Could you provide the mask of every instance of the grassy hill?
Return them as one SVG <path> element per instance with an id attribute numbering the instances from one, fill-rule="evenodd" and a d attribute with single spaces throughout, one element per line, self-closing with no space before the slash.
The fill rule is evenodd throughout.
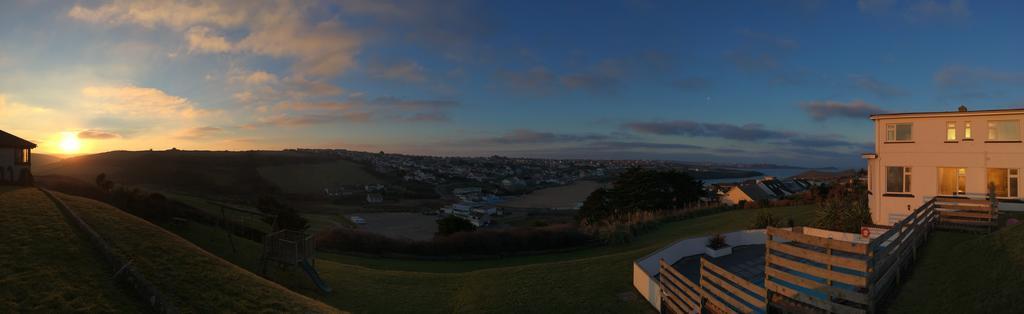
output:
<path id="1" fill-rule="evenodd" d="M 51 202 L 39 190 L 24 188 L 6 188 L 0 191 L 0 210 L 5 216 L 3 223 L 3 248 L 0 252 L 0 276 L 5 282 L 0 287 L 0 307 L 15 305 L 13 309 L 45 312 L 90 311 L 138 312 L 138 303 L 125 296 L 127 292 L 113 286 L 108 272 L 91 248 L 72 232 Z M 159 227 L 99 202 L 57 193 L 58 195 L 121 254 L 133 260 L 133 265 L 160 289 L 184 312 L 242 312 L 273 311 L 329 313 L 337 310 L 313 299 L 303 296 L 236 266 Z"/>
<path id="2" fill-rule="evenodd" d="M 11 187 L 0 187 L 0 231 L 0 277 L 0 312 L 6 313 L 17 312 L 136 312 L 144 310 L 144 305 L 127 295 L 109 279 L 111 275 L 100 257 L 94 253 L 90 244 L 77 235 L 75 231 L 65 220 L 53 203 L 37 190 Z"/>
<path id="3" fill-rule="evenodd" d="M 927 242 L 913 271 L 891 303 L 888 311 L 896 313 L 1024 313 L 1024 303 L 1020 303 L 1020 296 L 1024 295 L 1024 225 L 1010 226 L 987 236 L 944 232 L 934 233 Z"/>
<path id="4" fill-rule="evenodd" d="M 679 239 L 711 233 L 743 229 L 750 224 L 758 210 L 737 210 L 666 224 L 653 231 L 635 238 L 627 244 L 590 248 L 561 253 L 482 260 L 456 261 L 427 261 L 373 258 L 323 253 L 319 253 L 317 267 L 325 281 L 335 289 L 334 293 L 324 297 L 323 301 L 342 309 L 357 312 L 409 312 L 432 313 L 470 312 L 524 313 L 628 313 L 651 312 L 653 308 L 633 292 L 631 263 L 636 259 Z M 206 249 L 246 268 L 255 269 L 259 247 L 256 243 L 235 238 L 235 253 L 221 231 L 196 224 L 170 229 Z M 319 296 L 309 281 L 299 270 L 272 272 L 271 278 L 294 290 L 310 296 Z M 809 223 L 814 216 L 811 205 L 771 209 L 781 217 L 792 218 L 798 223 Z"/>
<path id="5" fill-rule="evenodd" d="M 325 187 L 336 187 L 342 185 L 365 185 L 383 183 L 387 183 L 385 180 L 364 169 L 362 165 L 346 160 L 338 160 L 330 162 L 311 164 L 300 164 L 259 167 L 259 173 L 265 178 L 282 189 L 283 192 L 297 194 L 322 194 Z"/>
<path id="6" fill-rule="evenodd" d="M 62 161 L 63 157 L 52 155 L 37 153 L 31 153 L 31 164 L 33 172 L 37 171 L 53 164 Z"/>
<path id="7" fill-rule="evenodd" d="M 88 182 L 94 182 L 95 177 L 101 173 L 107 174 L 108 178 L 118 183 L 146 187 L 157 187 L 161 189 L 200 192 L 207 194 L 231 195 L 252 193 L 266 190 L 270 187 L 269 183 L 260 176 L 256 169 L 267 166 L 325 162 L 333 160 L 324 156 L 294 152 L 271 151 L 232 152 L 197 151 L 116 151 L 65 159 L 33 170 L 35 175 L 59 175 L 72 177 Z"/>

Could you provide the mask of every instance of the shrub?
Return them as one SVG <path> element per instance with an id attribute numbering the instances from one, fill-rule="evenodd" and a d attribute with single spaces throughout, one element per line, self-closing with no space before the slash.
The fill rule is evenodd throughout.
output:
<path id="1" fill-rule="evenodd" d="M 859 231 L 862 226 L 868 225 L 872 223 L 870 211 L 867 205 L 867 192 L 865 187 L 861 184 L 848 185 L 838 184 L 829 189 L 828 196 L 818 203 L 818 208 L 816 214 L 815 227 L 831 230 L 844 232 L 855 233 Z"/>
<path id="2" fill-rule="evenodd" d="M 769 227 L 782 227 L 783 223 L 781 219 L 773 214 L 768 209 L 761 209 L 755 218 L 751 226 L 751 229 L 763 229 Z M 792 219 L 789 220 L 792 221 Z"/>
<path id="3" fill-rule="evenodd" d="M 710 248 L 715 250 L 723 248 L 729 246 L 726 241 L 726 237 L 720 233 L 716 233 L 708 239 L 706 246 Z"/>
<path id="4" fill-rule="evenodd" d="M 476 228 L 470 221 L 453 215 L 450 215 L 437 221 L 438 228 L 437 235 L 446 236 L 461 232 L 471 232 L 476 230 Z"/>
<path id="5" fill-rule="evenodd" d="M 592 223 L 608 219 L 625 219 L 632 213 L 644 211 L 662 211 L 683 208 L 696 202 L 704 193 L 702 183 L 685 173 L 677 171 L 663 171 L 638 168 L 632 168 L 619 175 L 613 184 L 613 188 L 595 190 L 584 202 L 578 213 L 579 219 Z"/>

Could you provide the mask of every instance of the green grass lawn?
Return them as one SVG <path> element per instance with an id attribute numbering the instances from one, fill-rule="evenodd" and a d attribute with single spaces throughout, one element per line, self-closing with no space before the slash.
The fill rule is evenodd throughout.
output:
<path id="1" fill-rule="evenodd" d="M 328 296 L 320 296 L 299 270 L 275 271 L 270 277 L 292 289 L 322 300 L 341 309 L 357 312 L 409 312 L 432 313 L 451 312 L 564 313 L 568 312 L 613 313 L 649 312 L 653 310 L 632 288 L 632 264 L 634 260 L 677 240 L 711 233 L 746 229 L 758 210 L 736 210 L 723 213 L 665 224 L 627 244 L 598 247 L 553 254 L 472 261 L 421 261 L 356 257 L 347 255 L 321 253 L 316 265 L 323 277 L 336 291 Z M 196 224 L 172 229 L 206 249 L 248 269 L 255 269 L 259 244 L 235 238 L 238 253 L 232 253 L 226 238 L 213 229 Z M 770 209 L 783 218 L 792 218 L 799 224 L 809 223 L 814 214 L 811 205 Z"/>
<path id="2" fill-rule="evenodd" d="M 115 248 L 117 252 L 134 261 L 133 265 L 160 289 L 170 297 L 176 306 L 184 312 L 255 312 L 260 311 L 283 312 L 337 312 L 334 308 L 289 290 L 208 253 L 191 243 L 155 225 L 104 204 L 91 200 L 57 193 L 58 197 L 62 199 Z M 226 240 L 226 235 L 221 231 L 218 238 Z"/>
<path id="3" fill-rule="evenodd" d="M 382 183 L 387 182 L 367 171 L 362 165 L 349 161 L 339 160 L 333 162 L 262 167 L 258 169 L 260 175 L 279 187 L 286 193 L 307 194 L 322 194 L 324 188 L 341 185 L 364 185 Z"/>
<path id="4" fill-rule="evenodd" d="M 35 188 L 0 187 L 0 241 L 0 313 L 23 312 L 140 312 L 145 308 L 111 280 L 112 273 L 90 244 L 78 235 L 48 198 Z"/>
<path id="5" fill-rule="evenodd" d="M 1024 313 L 1024 304 L 1019 300 L 1024 294 L 1024 225 L 1009 226 L 990 235 L 977 235 L 948 232 L 936 232 L 931 235 L 913 268 L 912 272 L 889 304 L 888 311 L 895 313 Z"/>

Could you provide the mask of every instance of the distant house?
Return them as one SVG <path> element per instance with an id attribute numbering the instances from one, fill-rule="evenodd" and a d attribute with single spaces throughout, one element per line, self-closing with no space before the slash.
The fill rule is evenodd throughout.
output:
<path id="1" fill-rule="evenodd" d="M 722 203 L 730 205 L 736 205 L 742 202 L 750 203 L 754 203 L 769 200 L 775 198 L 774 195 L 768 193 L 757 183 L 748 183 L 739 185 L 733 187 L 721 197 Z"/>
<path id="2" fill-rule="evenodd" d="M 742 184 L 732 187 L 720 197 L 721 202 L 730 205 L 738 205 L 741 201 L 752 202 L 758 202 L 781 198 L 805 191 L 812 185 L 808 182 L 803 180 L 791 179 L 784 181 L 769 177 L 766 179 Z"/>
<path id="3" fill-rule="evenodd" d="M 0 183 L 11 184 L 15 183 L 28 184 L 32 182 L 31 165 L 31 149 L 37 148 L 35 144 L 6 132 L 0 130 Z"/>
<path id="4" fill-rule="evenodd" d="M 367 194 L 366 195 L 366 199 L 367 203 L 373 204 L 382 203 L 383 201 L 383 196 L 379 193 L 369 193 Z"/>

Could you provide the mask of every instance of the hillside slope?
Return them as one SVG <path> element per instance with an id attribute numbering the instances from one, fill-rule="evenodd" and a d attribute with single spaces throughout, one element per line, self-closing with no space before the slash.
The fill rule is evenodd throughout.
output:
<path id="1" fill-rule="evenodd" d="M 157 187 L 165 189 L 220 194 L 245 194 L 268 190 L 270 184 L 261 178 L 257 171 L 258 167 L 322 162 L 330 159 L 320 156 L 295 152 L 273 151 L 234 152 L 199 151 L 115 151 L 69 158 L 33 170 L 35 175 L 59 175 L 72 177 L 88 182 L 93 182 L 98 174 L 103 173 L 111 180 L 120 184 Z"/>
<path id="2" fill-rule="evenodd" d="M 116 252 L 133 261 L 133 265 L 149 280 L 167 295 L 181 312 L 253 312 L 260 311 L 318 313 L 332 313 L 338 310 L 305 296 L 298 294 L 236 266 L 197 247 L 191 243 L 150 223 L 102 203 L 87 199 L 55 193 L 99 234 L 113 246 Z M 0 193 L 0 207 L 6 217 L 28 212 L 27 217 L 54 216 L 47 220 L 21 221 L 3 219 L 3 243 L 9 243 L 0 256 L 0 278 L 13 278 L 12 282 L 0 285 L 0 298 L 6 304 L 22 304 L 26 298 L 35 298 L 45 306 L 67 306 L 68 300 L 82 294 L 109 304 L 102 308 L 74 307 L 66 310 L 134 312 L 132 300 L 124 302 L 125 290 L 113 289 L 107 272 L 90 247 L 79 237 L 68 236 L 69 231 L 64 231 L 62 238 L 41 238 L 36 234 L 51 229 L 70 229 L 51 202 L 39 190 L 28 188 L 9 188 L 8 192 Z M 60 288 L 66 285 L 75 290 L 51 292 L 57 296 L 48 297 L 36 295 L 39 291 L 49 291 L 48 286 Z M 5 275 L 11 267 L 24 277 Z M 66 308 L 56 307 L 53 312 L 64 312 Z M 94 257 L 91 260 L 70 253 Z M 50 311 L 46 307 L 37 310 Z M 18 206 L 3 206 L 11 203 Z"/>
<path id="3" fill-rule="evenodd" d="M 887 311 L 895 313 L 1024 313 L 1024 304 L 1019 299 L 1024 293 L 1024 231 L 1023 225 L 1016 225 L 985 236 L 943 232 L 937 232 L 931 236 L 913 271 L 891 303 Z"/>
<path id="4" fill-rule="evenodd" d="M 9 187 L 0 186 L 0 231 L 0 275 L 0 313 L 33 312 L 61 313 L 66 312 L 138 312 L 144 310 L 144 306 L 115 286 L 101 258 L 92 251 L 92 247 L 76 233 L 49 199 L 36 189 Z"/>

